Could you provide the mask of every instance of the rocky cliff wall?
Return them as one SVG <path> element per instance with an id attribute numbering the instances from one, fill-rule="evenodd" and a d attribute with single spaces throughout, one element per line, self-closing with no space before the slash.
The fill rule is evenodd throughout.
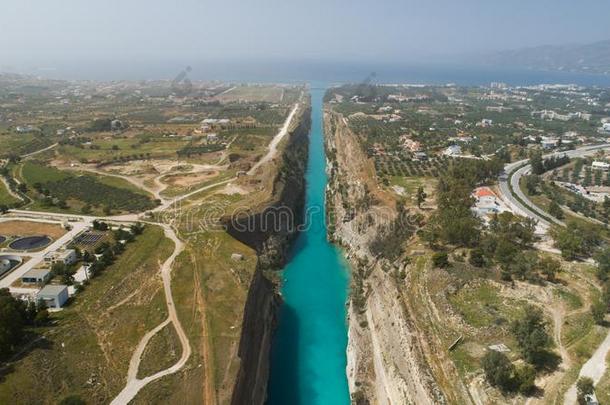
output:
<path id="1" fill-rule="evenodd" d="M 375 180 L 373 167 L 362 149 L 357 136 L 350 131 L 343 117 L 327 111 L 325 118 L 325 139 L 328 159 L 329 185 L 327 191 L 327 204 L 329 215 L 329 238 L 343 247 L 352 268 L 352 280 L 349 304 L 347 363 L 347 374 L 353 404 L 441 404 L 447 402 L 434 379 L 421 347 L 422 341 L 410 313 L 402 300 L 399 281 L 396 276 L 400 271 L 410 271 L 404 264 L 385 259 L 380 255 L 374 256 L 370 248 L 373 241 L 380 237 L 380 230 L 392 225 L 396 217 L 395 202 L 380 190 Z"/>
<path id="2" fill-rule="evenodd" d="M 278 278 L 267 276 L 282 268 L 286 262 L 290 247 L 297 234 L 297 226 L 302 223 L 305 194 L 305 175 L 308 153 L 308 138 L 311 122 L 310 108 L 304 108 L 301 114 L 299 124 L 291 131 L 284 149 L 273 180 L 271 198 L 252 212 L 225 219 L 226 231 L 237 239 L 257 250 L 258 259 L 257 268 L 251 282 L 245 306 L 239 349 L 240 367 L 234 387 L 231 404 L 236 405 L 262 405 L 266 401 L 270 362 L 270 354 L 272 339 L 282 298 L 278 294 L 278 286 L 273 280 Z"/>

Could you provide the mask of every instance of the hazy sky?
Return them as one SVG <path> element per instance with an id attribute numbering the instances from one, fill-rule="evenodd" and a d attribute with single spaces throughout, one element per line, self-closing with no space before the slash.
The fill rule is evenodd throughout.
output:
<path id="1" fill-rule="evenodd" d="M 174 1 L 144 0 L 0 0 L 0 66 L 18 66 L 26 63 L 42 65 L 66 61 L 116 58 L 121 60 L 132 57 L 164 60 L 179 59 L 245 59 L 250 58 L 298 60 L 380 60 L 408 62 L 425 55 L 442 55 L 548 44 L 591 42 L 610 38 L 610 0 L 383 0 L 373 1 L 351 0 L 254 0 L 250 1 L 222 0 L 196 0 Z"/>

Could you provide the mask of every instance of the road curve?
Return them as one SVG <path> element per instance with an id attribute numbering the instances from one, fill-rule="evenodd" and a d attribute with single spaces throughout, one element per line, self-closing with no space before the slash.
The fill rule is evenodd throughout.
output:
<path id="1" fill-rule="evenodd" d="M 499 188 L 501 197 L 515 213 L 524 216 L 537 220 L 539 225 L 543 228 L 548 229 L 552 224 L 565 225 L 563 222 L 553 217 L 534 204 L 525 194 L 520 187 L 520 181 L 523 176 L 531 172 L 531 165 L 528 163 L 529 159 L 522 160 L 505 165 L 505 176 L 499 177 Z M 580 157 L 584 157 L 601 149 L 610 148 L 610 144 L 600 144 L 563 152 L 555 152 L 543 156 L 543 158 L 548 158 L 554 156 L 561 156 L 566 155 L 571 158 Z"/>
<path id="2" fill-rule="evenodd" d="M 168 318 L 145 335 L 140 342 L 131 358 L 129 368 L 126 385 L 120 393 L 112 400 L 111 405 L 126 405 L 136 396 L 138 392 L 148 384 L 160 378 L 177 372 L 186 364 L 191 353 L 191 349 L 189 340 L 178 318 L 173 299 L 171 289 L 171 272 L 173 264 L 177 256 L 184 250 L 185 246 L 183 242 L 179 239 L 170 225 L 162 225 L 166 237 L 174 241 L 175 246 L 174 251 L 170 257 L 164 262 L 161 268 L 161 272 L 168 311 Z M 182 353 L 180 358 L 173 366 L 141 379 L 137 378 L 137 374 L 142 357 L 146 346 L 150 339 L 165 326 L 172 323 L 178 335 L 182 348 Z"/>

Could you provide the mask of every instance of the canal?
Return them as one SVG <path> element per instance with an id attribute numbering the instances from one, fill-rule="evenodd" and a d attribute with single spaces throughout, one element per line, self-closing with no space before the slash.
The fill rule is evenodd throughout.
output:
<path id="1" fill-rule="evenodd" d="M 340 251 L 327 241 L 325 218 L 325 191 L 327 180 L 323 133 L 323 98 L 325 90 L 320 88 L 312 88 L 312 121 L 306 182 L 306 227 L 299 235 L 294 245 L 290 260 L 283 272 L 282 294 L 285 302 L 281 310 L 278 328 L 275 335 L 272 350 L 268 405 L 305 405 L 324 404 L 341 405 L 350 403 L 346 372 L 346 347 L 347 343 L 346 304 L 349 282 L 349 271 Z"/>

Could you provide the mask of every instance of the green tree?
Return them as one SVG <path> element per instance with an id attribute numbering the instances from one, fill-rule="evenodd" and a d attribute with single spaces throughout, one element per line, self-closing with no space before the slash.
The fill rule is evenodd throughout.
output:
<path id="1" fill-rule="evenodd" d="M 543 366 L 546 358 L 547 349 L 550 344 L 551 340 L 546 331 L 546 324 L 543 318 L 542 312 L 538 308 L 531 307 L 526 310 L 523 318 L 514 321 L 511 326 L 511 330 L 515 337 L 525 360 L 531 364 L 538 366 Z"/>
<path id="2" fill-rule="evenodd" d="M 549 205 L 548 210 L 550 215 L 560 220 L 564 218 L 564 214 L 563 211 L 557 202 L 553 200 Z"/>
<path id="3" fill-rule="evenodd" d="M 469 258 L 469 263 L 474 266 L 477 267 L 483 267 L 485 264 L 485 258 L 483 250 L 480 248 L 475 248 L 471 250 Z"/>
<path id="4" fill-rule="evenodd" d="M 421 208 L 421 206 L 425 201 L 426 197 L 427 199 L 427 195 L 425 192 L 423 187 L 421 186 L 419 186 L 417 190 L 416 196 L 418 208 Z"/>
<path id="5" fill-rule="evenodd" d="M 597 263 L 597 275 L 600 280 L 605 281 L 608 279 L 608 275 L 610 272 L 610 248 L 606 248 L 597 252 L 594 258 Z"/>
<path id="6" fill-rule="evenodd" d="M 521 394 L 528 395 L 534 391 L 535 387 L 536 370 L 532 366 L 528 364 L 524 364 L 524 365 L 516 369 L 515 376 L 515 384 L 518 390 Z"/>
<path id="7" fill-rule="evenodd" d="M 598 299 L 591 307 L 591 313 L 594 320 L 598 325 L 602 325 L 604 322 L 605 316 L 607 312 L 608 306 Z"/>
<path id="8" fill-rule="evenodd" d="M 445 268 L 449 266 L 449 262 L 447 253 L 443 252 L 435 252 L 432 257 L 432 261 L 434 266 L 440 268 Z"/>
<path id="9" fill-rule="evenodd" d="M 540 273 L 546 277 L 547 281 L 553 282 L 556 280 L 556 276 L 561 270 L 561 263 L 557 260 L 556 260 L 551 257 L 543 257 L 538 260 L 538 262 L 535 266 L 535 270 L 536 270 Z"/>
<path id="10" fill-rule="evenodd" d="M 24 321 L 23 316 L 24 309 L 21 303 L 12 297 L 8 289 L 0 289 L 0 358 L 5 358 L 10 354 L 21 340 L 23 336 Z"/>
<path id="11" fill-rule="evenodd" d="M 514 388 L 513 379 L 513 375 L 515 371 L 514 367 L 506 355 L 497 351 L 489 350 L 485 354 L 482 360 L 482 364 L 486 379 L 490 385 L 498 388 L 503 391 L 510 391 Z"/>
<path id="12" fill-rule="evenodd" d="M 601 243 L 601 237 L 599 231 L 591 224 L 584 224 L 573 222 L 569 222 L 566 227 L 556 226 L 552 227 L 549 233 L 554 240 L 555 246 L 560 249 L 564 258 L 568 260 L 573 260 L 581 256 L 590 256 Z"/>
<path id="13" fill-rule="evenodd" d="M 538 188 L 540 184 L 540 180 L 539 176 L 535 175 L 526 175 L 528 176 L 524 176 L 524 184 L 528 195 L 534 195 L 538 194 Z"/>
<path id="14" fill-rule="evenodd" d="M 580 377 L 577 382 L 576 386 L 577 390 L 577 400 L 579 404 L 583 405 L 587 404 L 586 396 L 594 393 L 594 384 L 592 379 L 588 377 Z"/>
<path id="15" fill-rule="evenodd" d="M 541 153 L 539 152 L 533 152 L 530 158 L 529 162 L 532 167 L 532 172 L 535 174 L 541 174 L 545 172 L 545 168 Z"/>

